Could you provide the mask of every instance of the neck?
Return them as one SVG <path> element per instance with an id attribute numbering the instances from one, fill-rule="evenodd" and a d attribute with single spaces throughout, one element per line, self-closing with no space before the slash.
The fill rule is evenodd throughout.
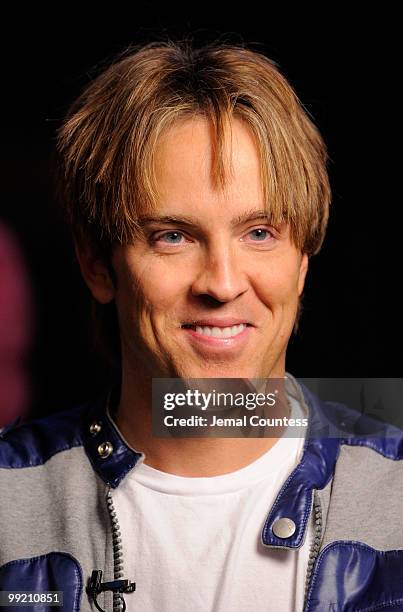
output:
<path id="1" fill-rule="evenodd" d="M 144 464 L 164 472 L 187 477 L 210 477 L 232 472 L 240 469 L 256 460 L 271 448 L 278 441 L 278 437 L 259 438 L 159 438 L 154 436 L 152 430 L 152 421 L 151 398 L 152 379 L 136 368 L 136 372 L 131 374 L 123 370 L 120 400 L 115 419 L 119 429 L 129 444 L 137 451 L 145 454 Z M 279 378 L 285 375 L 282 373 L 271 377 Z"/>

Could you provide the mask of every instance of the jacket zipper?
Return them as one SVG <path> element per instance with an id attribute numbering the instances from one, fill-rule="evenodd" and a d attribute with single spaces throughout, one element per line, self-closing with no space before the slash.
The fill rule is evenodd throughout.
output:
<path id="1" fill-rule="evenodd" d="M 309 555 L 308 562 L 305 585 L 304 606 L 304 610 L 306 609 L 307 599 L 309 589 L 313 572 L 313 569 L 318 555 L 322 538 L 322 530 L 323 526 L 322 517 L 322 510 L 320 501 L 315 490 L 314 495 L 313 511 L 315 515 L 314 524 L 314 538 Z"/>
<path id="2" fill-rule="evenodd" d="M 106 498 L 107 507 L 111 523 L 112 533 L 113 558 L 114 570 L 114 581 L 123 578 L 124 572 L 123 552 L 122 547 L 122 541 L 120 527 L 116 512 L 114 506 L 111 489 L 109 487 Z M 122 598 L 119 594 L 114 592 L 113 595 L 113 612 L 120 612 L 123 607 L 123 603 Z"/>

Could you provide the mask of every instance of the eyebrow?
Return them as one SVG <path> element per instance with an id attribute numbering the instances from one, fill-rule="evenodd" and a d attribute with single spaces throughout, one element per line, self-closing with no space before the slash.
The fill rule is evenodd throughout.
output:
<path id="1" fill-rule="evenodd" d="M 199 224 L 198 220 L 194 217 L 190 216 L 180 216 L 164 215 L 158 216 L 141 216 L 139 219 L 139 223 L 141 227 L 152 223 L 169 224 L 178 224 L 194 228 L 198 226 Z M 235 227 L 244 223 L 251 221 L 263 219 L 270 222 L 270 216 L 268 212 L 264 210 L 250 210 L 231 219 L 231 226 Z"/>

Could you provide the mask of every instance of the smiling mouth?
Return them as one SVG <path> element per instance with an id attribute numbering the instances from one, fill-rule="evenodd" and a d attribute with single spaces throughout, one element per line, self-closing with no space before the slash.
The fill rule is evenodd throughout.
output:
<path id="1" fill-rule="evenodd" d="M 190 324 L 183 324 L 181 327 L 184 329 L 188 329 L 192 330 L 201 335 L 209 337 L 222 338 L 229 338 L 234 337 L 238 335 L 244 331 L 251 324 L 243 323 L 235 325 L 222 327 L 202 325 Z"/>

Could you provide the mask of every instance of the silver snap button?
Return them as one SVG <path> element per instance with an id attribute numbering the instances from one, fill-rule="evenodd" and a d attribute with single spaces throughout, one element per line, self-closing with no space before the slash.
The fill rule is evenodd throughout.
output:
<path id="1" fill-rule="evenodd" d="M 275 536 L 283 539 L 291 537 L 295 533 L 296 529 L 296 525 L 295 525 L 294 521 L 288 518 L 281 518 L 274 522 L 272 526 L 272 530 Z"/>
<path id="2" fill-rule="evenodd" d="M 95 436 L 96 435 L 101 431 L 102 427 L 101 423 L 96 421 L 91 424 L 89 429 L 91 434 Z"/>
<path id="3" fill-rule="evenodd" d="M 98 447 L 98 453 L 100 457 L 104 459 L 110 456 L 113 451 L 113 447 L 111 443 L 109 442 L 102 442 Z"/>

